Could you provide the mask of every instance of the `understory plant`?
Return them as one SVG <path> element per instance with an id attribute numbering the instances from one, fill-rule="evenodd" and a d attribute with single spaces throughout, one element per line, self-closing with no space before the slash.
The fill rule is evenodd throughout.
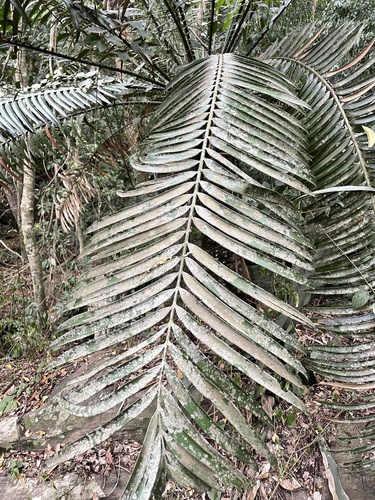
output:
<path id="1" fill-rule="evenodd" d="M 265 443 L 265 432 L 271 422 L 261 405 L 260 395 L 267 391 L 297 409 L 305 412 L 304 395 L 310 371 L 330 385 L 344 389 L 371 390 L 374 385 L 374 191 L 373 184 L 374 152 L 367 139 L 374 121 L 372 43 L 353 60 L 347 57 L 360 39 L 362 29 L 348 23 L 328 33 L 310 26 L 263 50 L 264 37 L 288 2 L 271 11 L 263 27 L 259 2 L 175 4 L 166 0 L 118 6 L 118 17 L 107 11 L 65 1 L 72 20 L 85 36 L 96 33 L 104 53 L 108 42 L 127 56 L 124 103 L 135 103 L 137 78 L 148 85 L 145 106 L 154 108 L 129 162 L 139 181 L 135 189 L 118 193 L 124 200 L 124 209 L 94 223 L 86 232 L 91 236 L 82 254 L 83 275 L 65 310 L 71 315 L 57 327 L 60 335 L 50 347 L 61 352 L 52 362 L 53 367 L 102 351 L 104 356 L 75 385 L 73 390 L 55 400 L 67 413 L 88 418 L 118 407 L 117 413 L 101 427 L 65 447 L 50 460 L 50 467 L 80 454 L 108 438 L 147 409 L 151 415 L 142 448 L 122 498 L 129 499 L 160 498 L 168 476 L 182 486 L 204 491 L 232 486 L 245 490 L 250 482 L 240 470 L 243 462 L 255 466 L 261 456 L 275 466 L 277 462 Z M 367 424 L 354 447 L 357 454 L 351 463 L 373 470 L 373 417 L 367 415 L 361 420 Z M 23 110 L 18 96 L 2 107 L 15 121 L 31 122 L 32 98 Z M 63 118 L 58 109 L 73 92 L 54 92 L 50 110 L 56 120 Z M 316 344 L 303 346 L 295 332 L 295 323 L 314 332 Z M 374 398 L 370 393 L 351 409 L 362 410 L 373 408 Z M 30 48 L 30 42 L 9 38 L 7 42 Z M 18 2 L 10 2 L 27 18 L 27 1 L 21 10 Z M 88 32 L 88 20 L 103 30 Z"/>

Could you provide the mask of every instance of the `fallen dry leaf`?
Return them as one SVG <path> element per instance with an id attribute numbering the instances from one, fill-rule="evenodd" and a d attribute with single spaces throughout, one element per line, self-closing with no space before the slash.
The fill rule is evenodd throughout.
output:
<path id="1" fill-rule="evenodd" d="M 262 407 L 265 412 L 269 417 L 271 420 L 273 417 L 273 410 L 275 403 L 275 398 L 271 396 L 266 396 L 262 395 L 261 398 L 261 403 Z"/>
<path id="2" fill-rule="evenodd" d="M 245 493 L 245 500 L 254 500 L 257 494 L 258 490 L 260 486 L 260 480 L 257 480 L 255 485 L 249 490 Z"/>
<path id="3" fill-rule="evenodd" d="M 325 449 L 325 444 L 323 441 L 320 447 L 327 479 L 330 492 L 332 496 L 333 500 L 349 500 L 349 498 L 346 494 L 342 487 L 339 476 L 337 464 L 333 459 L 328 450 Z"/>
<path id="4" fill-rule="evenodd" d="M 289 491 L 293 491 L 299 488 L 301 488 L 301 486 L 299 482 L 293 478 L 289 479 L 285 479 L 280 482 L 280 486 L 284 489 Z"/>
<path id="5" fill-rule="evenodd" d="M 113 462 L 113 458 L 111 453 L 109 452 L 111 451 L 107 451 L 106 454 L 106 460 L 108 464 L 112 464 Z"/>
<path id="6" fill-rule="evenodd" d="M 265 479 L 269 477 L 270 464 L 271 463 L 267 462 L 263 464 L 262 465 L 257 476 L 257 479 L 261 479 L 259 480 Z"/>

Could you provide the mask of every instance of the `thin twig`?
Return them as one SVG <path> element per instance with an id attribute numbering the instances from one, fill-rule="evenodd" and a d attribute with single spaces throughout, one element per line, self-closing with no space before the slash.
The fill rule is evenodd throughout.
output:
<path id="1" fill-rule="evenodd" d="M 16 47 L 23 48 L 39 53 L 65 60 L 74 62 L 72 63 L 87 65 L 97 67 L 101 69 L 105 69 L 119 73 L 122 73 L 133 77 L 139 79 L 152 83 L 162 88 L 165 88 L 165 83 L 154 79 L 145 75 L 140 74 L 135 72 L 123 69 L 89 60 L 83 59 L 77 59 L 76 57 L 61 53 L 56 51 L 52 51 L 38 46 L 35 46 L 16 40 L 5 39 L 0 36 L 0 45 L 8 45 Z"/>
<path id="2" fill-rule="evenodd" d="M 22 256 L 18 253 L 10 248 L 5 244 L 3 240 L 0 239 L 0 243 L 10 252 L 15 255 L 19 258 L 22 259 Z"/>
<path id="3" fill-rule="evenodd" d="M 129 472 L 128 470 L 123 467 L 121 467 L 120 462 L 120 456 L 118 461 L 117 468 L 117 475 L 116 482 L 112 489 L 108 494 L 107 496 L 109 497 L 117 487 L 120 481 L 120 476 L 121 474 L 120 469 L 122 468 Z"/>

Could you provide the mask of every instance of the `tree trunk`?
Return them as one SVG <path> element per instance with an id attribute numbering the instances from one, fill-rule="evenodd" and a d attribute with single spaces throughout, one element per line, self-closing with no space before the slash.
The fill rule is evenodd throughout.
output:
<path id="1" fill-rule="evenodd" d="M 78 217 L 78 218 L 75 222 L 75 228 L 77 240 L 79 248 L 79 253 L 82 253 L 84 249 L 84 236 L 80 223 L 80 217 Z"/>
<path id="2" fill-rule="evenodd" d="M 34 199 L 35 177 L 35 167 L 32 162 L 25 162 L 24 169 L 22 194 L 20 211 L 21 217 L 21 228 L 24 245 L 25 250 L 30 267 L 33 287 L 33 291 L 36 310 L 38 327 L 42 330 L 46 327 L 47 313 L 45 294 L 41 260 L 39 255 L 35 231 L 34 216 Z"/>

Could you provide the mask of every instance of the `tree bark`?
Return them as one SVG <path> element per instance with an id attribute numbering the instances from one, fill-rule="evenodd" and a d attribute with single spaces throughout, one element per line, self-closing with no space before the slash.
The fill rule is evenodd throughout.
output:
<path id="1" fill-rule="evenodd" d="M 76 219 L 75 226 L 75 228 L 77 240 L 79 248 L 79 253 L 82 253 L 84 249 L 84 236 L 80 223 L 80 216 L 77 221 Z"/>
<path id="2" fill-rule="evenodd" d="M 21 228 L 25 251 L 28 259 L 32 279 L 34 299 L 35 303 L 38 327 L 42 330 L 46 327 L 47 313 L 41 258 L 38 251 L 37 240 L 35 230 L 34 198 L 35 188 L 35 167 L 32 162 L 25 162 L 24 169 L 22 194 L 20 211 L 21 219 Z"/>

